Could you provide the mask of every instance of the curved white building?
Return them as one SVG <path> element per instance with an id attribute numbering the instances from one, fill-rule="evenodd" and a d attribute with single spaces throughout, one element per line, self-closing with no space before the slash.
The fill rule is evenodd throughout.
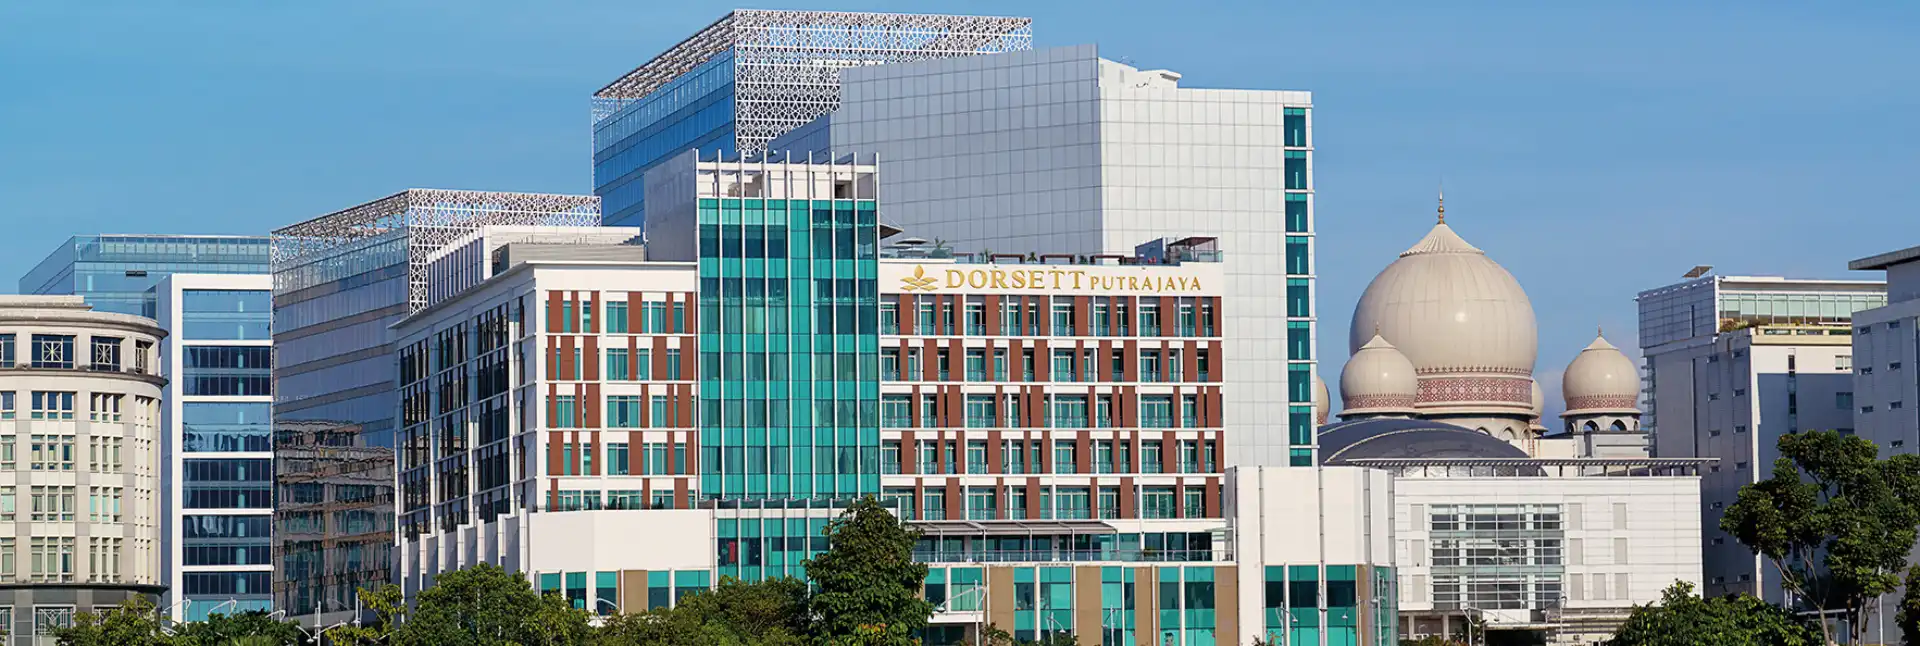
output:
<path id="1" fill-rule="evenodd" d="M 77 296 L 0 296 L 0 524 L 11 531 L 0 531 L 0 620 L 15 636 L 70 622 L 74 613 L 123 604 L 136 595 L 155 597 L 162 592 L 158 538 L 161 520 L 158 494 L 160 401 L 165 380 L 158 374 L 157 343 L 165 334 L 150 318 L 94 311 Z"/>

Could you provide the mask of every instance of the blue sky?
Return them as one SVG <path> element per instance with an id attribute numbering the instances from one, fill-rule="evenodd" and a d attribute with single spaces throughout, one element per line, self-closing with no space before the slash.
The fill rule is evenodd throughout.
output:
<path id="1" fill-rule="evenodd" d="M 1181 72 L 1189 86 L 1313 90 L 1315 98 L 1323 374 L 1337 382 L 1351 305 L 1370 278 L 1430 225 L 1436 183 L 1447 183 L 1450 223 L 1512 271 L 1530 292 L 1542 329 L 1539 374 L 1553 392 L 1561 369 L 1600 324 L 1631 349 L 1636 291 L 1672 281 L 1694 264 L 1714 264 L 1723 272 L 1843 277 L 1847 260 L 1920 241 L 1920 3 L 1417 2 L 1383 3 L 1054 1 L 921 3 L 852 1 L 775 7 L 1032 15 L 1038 47 L 1096 42 L 1107 57 Z M 12 2 L 0 8 L 0 219 L 0 285 L 9 286 L 64 237 L 88 232 L 257 233 L 409 187 L 589 192 L 589 93 L 732 8 L 707 2 L 278 2 Z"/>

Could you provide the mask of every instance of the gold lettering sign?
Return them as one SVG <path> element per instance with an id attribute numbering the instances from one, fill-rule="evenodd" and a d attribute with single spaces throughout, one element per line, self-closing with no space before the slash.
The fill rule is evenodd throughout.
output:
<path id="1" fill-rule="evenodd" d="M 1092 274 L 1083 269 L 1038 269 L 985 267 L 967 268 L 945 268 L 940 275 L 929 275 L 924 266 L 916 265 L 910 275 L 902 278 L 900 290 L 904 292 L 931 292 L 958 289 L 987 290 L 991 289 L 1116 291 L 1173 293 L 1203 291 L 1201 278 L 1195 276 L 1115 276 Z"/>

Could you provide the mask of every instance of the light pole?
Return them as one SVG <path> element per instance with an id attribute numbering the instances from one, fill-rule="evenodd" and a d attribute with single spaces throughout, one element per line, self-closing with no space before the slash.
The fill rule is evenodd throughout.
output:
<path id="1" fill-rule="evenodd" d="M 619 606 L 613 602 L 606 599 L 596 597 L 596 608 L 598 608 L 601 603 L 605 605 L 613 610 L 613 614 L 619 614 L 622 612 Z"/>
<path id="2" fill-rule="evenodd" d="M 330 630 L 347 626 L 347 622 L 343 621 L 320 629 L 312 635 L 315 646 L 321 646 L 325 633 Z"/>
<path id="3" fill-rule="evenodd" d="M 214 606 L 208 612 L 209 617 L 217 612 L 219 608 L 224 606 L 232 608 L 237 608 L 237 599 L 230 598 L 229 602 L 223 602 Z"/>

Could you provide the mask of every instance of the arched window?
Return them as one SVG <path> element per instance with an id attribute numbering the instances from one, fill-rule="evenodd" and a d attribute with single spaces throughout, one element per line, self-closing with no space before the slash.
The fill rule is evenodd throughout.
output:
<path id="1" fill-rule="evenodd" d="M 1611 426 L 1611 430 L 1618 431 L 1623 431 L 1628 430 L 1624 422 L 1620 420 L 1615 420 Z"/>
<path id="2" fill-rule="evenodd" d="M 1589 432 L 1598 431 L 1598 426 L 1594 421 L 1588 420 L 1584 425 L 1584 430 Z"/>

